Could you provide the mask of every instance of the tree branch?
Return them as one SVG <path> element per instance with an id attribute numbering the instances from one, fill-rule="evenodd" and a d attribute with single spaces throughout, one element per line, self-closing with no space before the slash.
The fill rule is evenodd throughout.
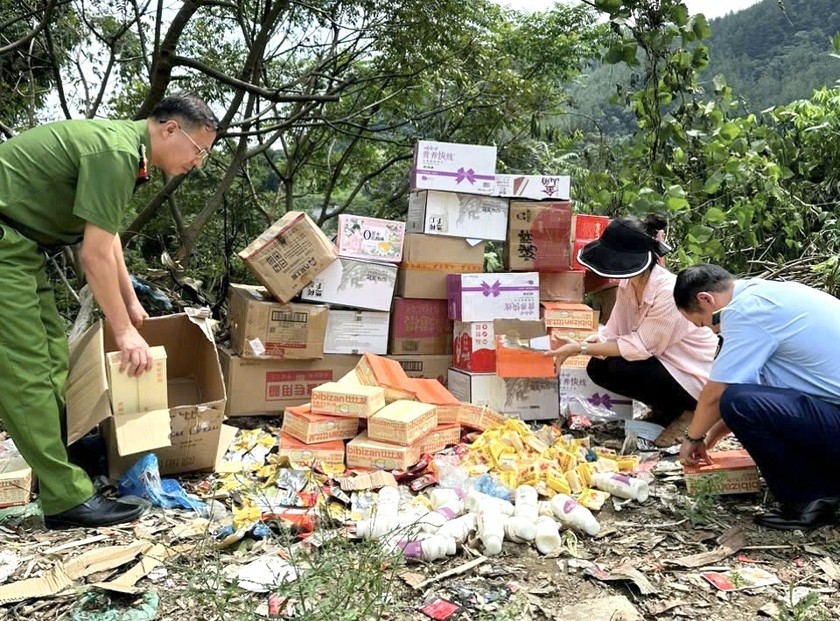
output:
<path id="1" fill-rule="evenodd" d="M 3 47 L 0 47 L 0 56 L 14 51 L 25 46 L 41 32 L 49 22 L 54 11 L 58 3 L 58 0 L 48 0 L 41 19 L 32 31 L 23 37 Z"/>

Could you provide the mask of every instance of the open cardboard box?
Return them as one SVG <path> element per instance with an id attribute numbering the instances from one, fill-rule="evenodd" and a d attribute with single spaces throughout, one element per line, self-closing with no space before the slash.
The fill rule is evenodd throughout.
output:
<path id="1" fill-rule="evenodd" d="M 67 386 L 67 428 L 68 442 L 73 443 L 101 423 L 108 454 L 109 475 L 116 479 L 145 453 L 155 452 L 159 460 L 161 475 L 213 469 L 219 444 L 226 399 L 225 387 L 212 333 L 207 320 L 183 314 L 148 319 L 140 332 L 150 346 L 164 346 L 166 350 L 168 409 L 136 414 L 115 414 L 110 405 L 106 367 L 106 353 L 117 350 L 116 342 L 107 322 L 97 322 L 71 345 L 69 378 Z"/>

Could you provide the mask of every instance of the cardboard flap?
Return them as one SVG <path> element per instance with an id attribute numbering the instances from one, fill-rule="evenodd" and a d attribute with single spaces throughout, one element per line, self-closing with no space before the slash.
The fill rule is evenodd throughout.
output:
<path id="1" fill-rule="evenodd" d="M 212 316 L 210 308 L 206 307 L 200 308 L 185 307 L 184 311 L 186 315 L 192 323 L 199 327 L 206 338 L 215 346 L 215 342 L 210 321 Z"/>
<path id="2" fill-rule="evenodd" d="M 171 432 L 169 409 L 153 410 L 154 411 L 119 415 L 115 421 L 115 432 L 118 452 L 122 456 L 129 455 L 171 446 L 170 436 Z"/>
<path id="3" fill-rule="evenodd" d="M 80 337 L 75 341 L 70 354 L 70 369 L 66 389 L 67 431 L 68 443 L 72 443 L 80 439 L 100 423 L 111 415 L 104 351 L 103 323 L 99 321 L 92 326 Z"/>

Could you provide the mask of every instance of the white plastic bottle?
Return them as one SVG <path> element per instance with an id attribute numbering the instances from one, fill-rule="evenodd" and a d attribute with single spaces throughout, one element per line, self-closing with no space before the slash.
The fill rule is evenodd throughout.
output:
<path id="1" fill-rule="evenodd" d="M 514 516 L 525 518 L 533 524 L 538 516 L 538 496 L 535 488 L 529 485 L 522 485 L 516 488 L 515 495 Z"/>
<path id="2" fill-rule="evenodd" d="M 460 500 L 456 499 L 438 507 L 433 511 L 428 513 L 419 520 L 422 524 L 424 529 L 428 532 L 435 532 L 447 522 L 457 517 L 463 513 L 463 504 Z"/>
<path id="3" fill-rule="evenodd" d="M 359 520 L 356 525 L 356 534 L 360 537 L 367 539 L 379 539 L 399 528 L 400 524 L 398 517 L 399 510 L 400 496 L 398 489 L 391 487 L 383 487 L 378 494 L 371 516 L 367 519 Z"/>
<path id="4" fill-rule="evenodd" d="M 597 535 L 600 530 L 600 525 L 595 517 L 587 508 L 580 505 L 572 498 L 564 494 L 558 494 L 551 499 L 551 505 L 556 518 L 563 526 L 575 529 L 583 532 L 591 536 Z"/>
<path id="5" fill-rule="evenodd" d="M 503 526 L 505 535 L 508 540 L 517 543 L 528 543 L 534 540 L 537 534 L 535 523 L 527 518 L 520 516 L 508 516 L 503 519 Z"/>
<path id="6" fill-rule="evenodd" d="M 649 485 L 645 481 L 622 474 L 608 473 L 595 473 L 592 478 L 593 486 L 620 498 L 635 500 L 639 502 L 645 502 L 649 496 Z"/>
<path id="7" fill-rule="evenodd" d="M 396 546 L 402 550 L 407 559 L 433 561 L 446 557 L 448 555 L 454 555 L 456 551 L 456 542 L 452 537 L 448 537 L 436 534 L 423 539 L 408 541 L 400 541 L 396 542 Z"/>
<path id="8" fill-rule="evenodd" d="M 471 534 L 477 530 L 478 520 L 478 515 L 474 513 L 468 513 L 443 524 L 437 531 L 436 534 L 451 537 L 458 543 L 463 544 Z"/>
<path id="9" fill-rule="evenodd" d="M 535 545 L 538 551 L 544 555 L 554 552 L 562 546 L 562 541 L 559 532 L 559 527 L 554 517 L 542 516 L 537 519 L 535 527 Z"/>
<path id="10" fill-rule="evenodd" d="M 504 536 L 504 530 L 502 520 L 502 516 L 494 507 L 490 506 L 479 512 L 478 527 L 478 535 L 484 548 L 484 553 L 488 556 L 492 556 L 500 554 L 502 550 L 502 543 Z"/>
<path id="11" fill-rule="evenodd" d="M 479 513 L 484 509 L 488 507 L 493 507 L 502 515 L 513 515 L 514 511 L 514 505 L 508 501 L 496 498 L 475 490 L 470 490 L 465 499 L 465 506 L 467 511 L 475 513 Z"/>
<path id="12" fill-rule="evenodd" d="M 455 502 L 462 501 L 466 497 L 466 492 L 460 488 L 455 489 L 436 487 L 428 495 L 433 508 L 433 509 L 437 509 L 442 506 Z"/>
<path id="13" fill-rule="evenodd" d="M 554 518 L 555 516 L 554 512 L 551 506 L 551 501 L 538 501 L 538 516 L 548 516 Z"/>

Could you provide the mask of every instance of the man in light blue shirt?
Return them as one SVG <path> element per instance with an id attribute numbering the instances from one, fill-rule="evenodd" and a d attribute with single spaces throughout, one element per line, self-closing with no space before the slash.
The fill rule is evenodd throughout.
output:
<path id="1" fill-rule="evenodd" d="M 776 282 L 757 279 L 737 280 L 722 267 L 698 264 L 679 273 L 674 290 L 676 306 L 684 316 L 698 326 L 707 326 L 721 335 L 723 343 L 686 434 L 680 456 L 685 465 L 710 460 L 707 451 L 731 430 L 754 459 L 780 507 L 757 517 L 758 524 L 781 529 L 812 528 L 833 522 L 840 503 L 840 478 L 836 472 L 840 452 L 840 300 L 828 294 L 795 282 Z"/>

